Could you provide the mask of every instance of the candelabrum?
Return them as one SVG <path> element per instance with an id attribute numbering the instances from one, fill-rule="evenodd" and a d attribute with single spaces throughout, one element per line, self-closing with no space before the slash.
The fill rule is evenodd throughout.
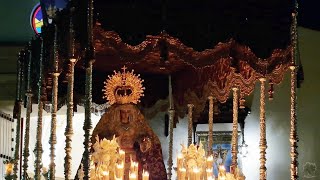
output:
<path id="1" fill-rule="evenodd" d="M 219 170 L 218 177 L 214 177 L 213 170 L 214 159 L 213 155 L 206 156 L 205 149 L 204 151 L 203 147 L 201 143 L 198 147 L 192 143 L 188 148 L 181 144 L 182 148 L 181 152 L 177 158 L 177 180 L 244 180 L 245 178 L 237 166 L 233 174 L 227 173 L 225 167 L 222 165 L 219 166 Z"/>
<path id="2" fill-rule="evenodd" d="M 93 146 L 94 151 L 92 154 L 90 161 L 90 180 L 124 180 L 122 179 L 136 180 L 140 179 L 139 176 L 139 166 L 138 162 L 133 161 L 130 157 L 130 166 L 129 171 L 126 171 L 125 151 L 121 150 L 119 146 L 115 137 L 115 135 L 112 140 L 102 139 L 101 141 L 97 135 L 96 142 Z M 78 171 L 78 176 L 80 180 L 84 180 L 84 175 L 83 164 Z M 141 180 L 149 180 L 149 174 L 147 171 L 143 170 L 141 174 Z"/>

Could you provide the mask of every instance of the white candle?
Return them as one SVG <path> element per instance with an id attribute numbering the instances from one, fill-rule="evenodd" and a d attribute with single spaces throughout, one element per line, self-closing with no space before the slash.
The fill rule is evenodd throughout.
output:
<path id="1" fill-rule="evenodd" d="M 220 171 L 222 175 L 225 176 L 226 174 L 226 170 L 224 166 L 222 165 L 220 165 L 219 169 L 219 173 Z"/>
<path id="2" fill-rule="evenodd" d="M 207 168 L 206 171 L 207 179 L 213 176 L 213 169 L 211 168 Z"/>
<path id="3" fill-rule="evenodd" d="M 137 179 L 137 175 L 135 173 L 131 173 L 130 171 L 129 176 L 129 180 L 136 180 Z"/>
<path id="4" fill-rule="evenodd" d="M 186 178 L 186 169 L 185 168 L 181 168 L 179 169 L 180 173 L 180 179 L 177 180 L 185 180 Z"/>
<path id="5" fill-rule="evenodd" d="M 122 179 L 124 172 L 124 165 L 122 162 L 121 164 L 117 164 L 116 167 L 116 176 L 117 178 L 121 178 Z"/>
<path id="6" fill-rule="evenodd" d="M 103 180 L 109 180 L 109 171 L 104 171 L 102 172 L 103 176 Z"/>
<path id="7" fill-rule="evenodd" d="M 178 154 L 177 161 L 177 169 L 181 168 L 183 165 L 183 154 Z"/>
<path id="8" fill-rule="evenodd" d="M 196 180 L 200 180 L 200 169 L 198 167 L 194 167 L 196 168 L 193 168 L 194 179 Z"/>
<path id="9" fill-rule="evenodd" d="M 130 171 L 133 173 L 134 172 L 135 162 L 133 161 L 131 161 L 130 166 Z"/>
<path id="10" fill-rule="evenodd" d="M 125 163 L 125 151 L 124 151 L 120 149 L 119 152 L 121 163 Z"/>
<path id="11" fill-rule="evenodd" d="M 135 162 L 134 165 L 134 173 L 138 175 L 138 162 Z"/>
<path id="12" fill-rule="evenodd" d="M 211 154 L 207 159 L 207 168 L 212 168 L 213 166 L 213 157 Z"/>
<path id="13" fill-rule="evenodd" d="M 147 171 L 143 171 L 143 180 L 149 180 L 149 173 Z"/>

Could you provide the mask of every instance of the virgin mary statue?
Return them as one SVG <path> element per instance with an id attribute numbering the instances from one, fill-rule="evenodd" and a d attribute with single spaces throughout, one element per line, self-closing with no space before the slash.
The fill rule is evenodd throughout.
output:
<path id="1" fill-rule="evenodd" d="M 167 178 L 165 167 L 162 156 L 161 144 L 157 136 L 146 121 L 143 115 L 136 105 L 143 94 L 142 80 L 132 72 L 127 72 L 124 66 L 123 72 L 116 72 L 113 76 L 109 77 L 105 83 L 105 87 L 104 91 L 105 97 L 111 106 L 106 111 L 97 124 L 92 133 L 91 144 L 94 144 L 98 135 L 100 139 L 105 138 L 111 140 L 115 136 L 121 149 L 125 151 L 126 155 L 125 174 L 128 174 L 128 163 L 133 160 L 139 163 L 139 177 L 141 178 L 142 169 L 149 171 L 149 180 L 166 180 Z M 125 176 L 125 180 L 129 177 Z"/>

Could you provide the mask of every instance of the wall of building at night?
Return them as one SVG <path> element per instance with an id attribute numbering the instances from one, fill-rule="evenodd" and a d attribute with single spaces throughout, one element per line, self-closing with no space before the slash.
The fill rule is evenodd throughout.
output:
<path id="1" fill-rule="evenodd" d="M 303 28 L 299 28 L 299 35 L 300 55 L 304 70 L 305 79 L 301 88 L 297 91 L 298 99 L 298 117 L 299 149 L 299 171 L 301 179 L 308 179 L 315 180 L 320 178 L 319 169 L 314 178 L 307 178 L 307 171 L 302 168 L 307 163 L 314 163 L 319 166 L 320 164 L 320 145 L 318 142 L 320 135 L 318 128 L 320 124 L 317 115 L 319 111 L 320 103 L 320 97 L 319 93 L 320 83 L 319 73 L 320 65 L 320 32 Z M 290 77 L 287 73 L 283 82 L 279 85 L 275 86 L 275 96 L 273 101 L 266 101 L 267 141 L 268 145 L 267 154 L 267 177 L 271 180 L 281 180 L 290 179 L 290 157 L 289 153 L 290 149 L 289 139 L 290 121 Z M 254 180 L 259 179 L 259 92 L 259 83 L 257 83 L 253 96 L 253 100 L 251 110 L 251 114 L 246 118 L 245 135 L 245 139 L 249 149 L 248 156 L 242 160 L 243 170 L 248 180 Z M 82 123 L 84 116 L 81 107 L 75 117 L 75 128 L 74 147 L 75 152 L 73 158 L 73 170 L 75 170 L 81 157 L 82 137 Z M 159 136 L 162 146 L 165 163 L 167 163 L 168 153 L 168 137 L 164 137 L 164 114 L 159 113 L 155 118 L 149 121 L 151 125 Z M 187 143 L 187 119 L 182 119 L 174 130 L 174 140 L 173 159 L 175 163 L 177 153 L 180 149 L 180 143 Z M 64 149 L 64 141 L 63 137 L 64 127 L 63 123 L 59 125 L 60 129 L 61 142 L 57 146 L 57 161 L 59 161 L 59 169 L 63 167 Z M 0 110 L 12 114 L 13 102 L 15 101 L 1 98 L 0 101 Z M 36 126 L 32 126 L 31 136 L 33 140 L 30 146 L 30 159 L 29 170 L 33 171 L 33 152 L 35 134 L 34 130 Z M 0 75 L 0 87 L 4 87 L 8 81 L 13 81 L 11 76 L 7 81 L 3 79 L 4 75 Z M 35 125 L 37 112 L 36 104 L 33 109 L 32 119 L 33 125 Z M 48 143 L 49 131 L 46 130 L 43 138 L 43 143 Z M 58 118 L 62 123 L 64 119 L 64 110 L 62 109 Z M 45 127 L 49 128 L 48 124 L 50 120 L 49 113 L 45 118 Z M 59 177 L 63 177 L 63 169 L 57 170 Z M 0 88 L 2 98 L 7 91 Z M 93 117 L 95 124 L 100 117 Z M 25 116 L 25 110 L 22 115 Z"/>

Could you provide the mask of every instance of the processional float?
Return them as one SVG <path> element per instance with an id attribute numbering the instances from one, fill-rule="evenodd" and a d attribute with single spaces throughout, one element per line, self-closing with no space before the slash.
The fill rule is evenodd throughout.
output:
<path id="1" fill-rule="evenodd" d="M 43 151 L 41 140 L 43 134 L 42 123 L 43 110 L 50 111 L 52 116 L 50 134 L 50 164 L 48 174 L 48 179 L 53 180 L 55 176 L 56 113 L 62 105 L 67 104 L 67 123 L 65 133 L 66 139 L 65 156 L 65 179 L 72 179 L 71 174 L 72 148 L 71 144 L 73 131 L 72 122 L 75 109 L 77 104 L 85 105 L 84 138 L 84 154 L 82 163 L 83 179 L 89 179 L 90 171 L 90 132 L 92 128 L 91 114 L 94 109 L 92 100 L 93 70 L 100 70 L 108 67 L 108 71 L 118 69 L 124 65 L 131 69 L 141 72 L 166 75 L 169 83 L 169 140 L 168 179 L 172 179 L 173 167 L 172 147 L 173 143 L 173 129 L 177 121 L 175 120 L 187 106 L 189 125 L 193 121 L 191 116 L 202 110 L 203 104 L 209 99 L 209 148 L 213 143 L 212 135 L 214 118 L 213 113 L 213 105 L 215 101 L 225 102 L 232 90 L 233 98 L 232 172 L 234 176 L 238 171 L 237 157 L 238 149 L 237 139 L 238 133 L 238 107 L 244 107 L 245 97 L 252 93 L 256 82 L 260 81 L 260 180 L 267 180 L 266 159 L 266 151 L 267 147 L 265 106 L 266 94 L 266 86 L 271 87 L 268 91 L 269 99 L 273 99 L 273 92 L 274 84 L 279 84 L 288 68 L 291 72 L 291 101 L 290 130 L 291 180 L 298 179 L 297 144 L 296 88 L 297 76 L 297 4 L 292 15 L 291 44 L 287 49 L 274 51 L 270 57 L 266 59 L 257 58 L 249 48 L 239 44 L 233 40 L 225 43 L 219 43 L 214 49 L 198 52 L 184 45 L 176 38 L 170 36 L 164 32 L 157 36 L 147 36 L 146 40 L 137 46 L 131 46 L 123 42 L 117 33 L 110 31 L 106 31 L 97 23 L 93 24 L 93 0 L 88 0 L 86 37 L 75 38 L 74 22 L 75 8 L 71 3 L 67 13 L 48 17 L 53 22 L 45 20 L 41 34 L 19 53 L 17 73 L 17 94 L 13 117 L 17 118 L 16 143 L 14 157 L 8 164 L 6 179 L 18 179 L 19 160 L 23 160 L 22 173 L 22 178 L 27 180 L 28 160 L 30 153 L 28 146 L 31 107 L 32 103 L 38 103 L 37 139 L 34 151 L 36 157 L 34 179 L 39 179 L 42 175 L 42 155 Z M 21 110 L 24 97 L 26 97 L 26 128 L 24 138 L 24 147 L 19 147 L 20 129 Z M 74 80 L 75 74 L 85 74 L 82 94 L 76 91 L 75 85 L 80 86 Z M 189 95 L 200 89 L 202 97 L 196 100 L 192 99 Z M 191 138 L 192 130 L 188 125 L 188 145 L 192 146 Z M 19 148 L 23 148 L 23 156 L 19 155 Z M 177 169 L 180 178 L 184 170 Z M 100 60 L 109 57 L 110 63 Z M 211 155 L 213 150 L 207 149 L 207 155 Z M 236 52 L 237 56 L 232 56 L 231 51 Z M 224 172 L 222 168 L 221 173 L 223 178 Z"/>

